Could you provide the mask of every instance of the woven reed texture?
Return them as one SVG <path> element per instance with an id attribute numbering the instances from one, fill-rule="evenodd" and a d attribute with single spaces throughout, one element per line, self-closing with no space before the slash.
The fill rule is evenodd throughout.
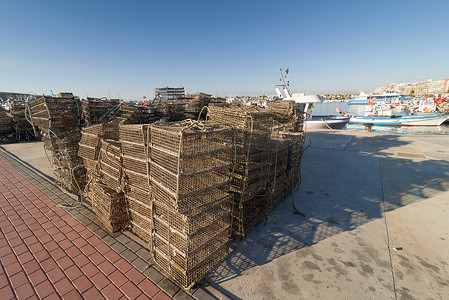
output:
<path id="1" fill-rule="evenodd" d="M 92 196 L 92 208 L 98 218 L 105 229 L 110 232 L 115 232 L 124 229 L 129 223 L 129 215 L 126 206 L 124 195 L 123 193 L 119 193 L 107 187 L 103 184 L 99 183 L 95 183 L 93 187 Z"/>
<path id="2" fill-rule="evenodd" d="M 101 118 L 106 115 L 109 110 L 118 105 L 120 101 L 117 99 L 103 99 L 89 98 L 81 101 L 83 117 L 85 122 L 87 126 L 100 123 L 102 121 Z"/>
<path id="3" fill-rule="evenodd" d="M 102 140 L 101 142 L 99 163 L 100 169 L 100 174 L 102 182 L 112 189 L 117 192 L 121 192 L 122 188 L 122 162 L 120 144 L 114 141 L 110 140 Z"/>
<path id="4" fill-rule="evenodd" d="M 301 132 L 303 130 L 304 122 L 304 114 L 300 109 L 299 104 L 294 101 L 284 100 L 277 100 L 279 101 L 271 102 L 268 106 L 269 110 L 270 110 L 278 121 L 282 126 L 285 131 L 297 132 Z"/>
<path id="5" fill-rule="evenodd" d="M 49 129 L 54 131 L 58 128 L 71 128 L 80 125 L 81 119 L 81 107 L 80 101 L 74 98 L 60 98 L 43 96 L 28 103 L 30 109 L 32 121 L 34 125 L 42 129 Z"/>
<path id="6" fill-rule="evenodd" d="M 0 107 L 0 143 L 8 142 L 9 141 L 11 137 L 7 136 L 12 134 L 13 133 L 12 126 L 12 117 L 7 111 Z"/>

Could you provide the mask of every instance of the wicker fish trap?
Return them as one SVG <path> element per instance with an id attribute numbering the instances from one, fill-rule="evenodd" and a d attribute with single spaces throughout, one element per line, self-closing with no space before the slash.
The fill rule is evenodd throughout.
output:
<path id="1" fill-rule="evenodd" d="M 133 222 L 131 222 L 131 231 L 147 243 L 150 243 L 152 239 L 151 230 L 150 228 L 146 229 L 141 227 L 135 223 Z"/>
<path id="2" fill-rule="evenodd" d="M 231 147 L 225 147 L 214 151 L 203 153 L 198 153 L 195 155 L 183 155 L 181 156 L 154 145 L 151 150 L 151 157 L 153 162 L 158 165 L 173 173 L 186 174 L 193 174 L 228 167 L 231 165 Z"/>
<path id="3" fill-rule="evenodd" d="M 139 213 L 140 215 L 148 219 L 149 221 L 151 218 L 152 210 L 151 206 L 140 201 L 139 200 L 128 197 L 129 208 L 130 210 L 131 211 Z"/>
<path id="4" fill-rule="evenodd" d="M 84 127 L 82 130 L 83 133 L 94 135 L 98 137 L 101 137 L 103 133 L 104 127 L 104 125 L 102 124 L 94 124 L 96 125 L 92 125 Z"/>
<path id="5" fill-rule="evenodd" d="M 131 142 L 125 141 L 121 141 L 122 150 L 123 154 L 127 156 L 132 157 L 143 160 L 148 159 L 147 148 L 146 146 L 140 143 Z"/>
<path id="6" fill-rule="evenodd" d="M 172 195 L 175 199 L 181 196 L 185 196 L 198 193 L 211 188 L 222 186 L 228 183 L 229 177 L 229 168 L 222 168 L 215 170 L 193 174 L 176 174 L 167 170 L 153 162 L 151 162 L 150 173 L 150 178 L 153 185 L 158 185 Z"/>
<path id="7" fill-rule="evenodd" d="M 149 164 L 148 160 L 144 159 L 139 159 L 132 156 L 124 155 L 123 156 L 123 166 L 125 170 L 125 172 L 129 170 L 143 175 L 148 176 L 147 175 L 149 171 Z"/>
<path id="8" fill-rule="evenodd" d="M 172 260 L 180 267 L 184 270 L 190 270 L 201 264 L 202 262 L 206 260 L 217 250 L 224 246 L 229 244 L 230 239 L 230 235 L 229 230 L 226 230 L 217 235 L 212 239 L 208 241 L 203 245 L 192 252 L 184 253 L 180 251 L 175 247 L 171 243 L 171 242 L 164 239 L 156 233 L 154 237 L 154 247 L 159 251 L 170 258 Z"/>
<path id="9" fill-rule="evenodd" d="M 126 190 L 126 194 L 128 198 L 136 199 L 137 200 L 148 206 L 151 206 L 152 204 L 150 197 L 150 191 L 133 186 L 128 185 Z"/>
<path id="10" fill-rule="evenodd" d="M 123 193 L 119 193 L 101 184 L 95 184 L 93 188 L 92 195 L 92 207 L 98 218 L 102 223 L 108 231 L 112 232 L 123 229 L 128 225 L 129 221 L 129 217 Z"/>
<path id="11" fill-rule="evenodd" d="M 147 124 L 138 124 L 134 125 L 121 125 L 119 129 L 119 133 L 120 141 L 126 141 L 139 144 L 146 146 L 148 144 L 149 132 L 149 125 Z"/>
<path id="12" fill-rule="evenodd" d="M 74 127 L 80 125 L 81 115 L 81 109 L 79 101 L 74 98 L 60 98 L 44 96 L 28 103 L 30 109 L 32 122 L 36 126 L 40 128 L 46 128 L 50 129 L 55 128 L 61 128 Z"/>
<path id="13" fill-rule="evenodd" d="M 125 169 L 125 178 L 128 186 L 136 187 L 143 190 L 150 191 L 150 184 L 148 175 L 132 171 L 127 169 L 126 171 Z"/>
<path id="14" fill-rule="evenodd" d="M 201 263 L 192 269 L 186 270 L 181 267 L 168 256 L 161 251 L 156 248 L 154 252 L 155 262 L 170 275 L 173 279 L 178 284 L 185 289 L 189 289 L 192 285 L 202 278 L 213 269 L 226 258 L 229 252 L 229 244 L 224 244 L 223 246 L 214 252 L 209 254 L 208 258 Z"/>
<path id="15" fill-rule="evenodd" d="M 80 139 L 79 144 L 81 144 L 92 147 L 99 147 L 100 145 L 100 138 L 98 135 L 87 133 L 83 131 Z"/>
<path id="16" fill-rule="evenodd" d="M 218 187 L 214 187 L 195 193 L 187 195 L 174 195 L 166 189 L 161 186 L 157 185 L 152 185 L 151 187 L 153 198 L 160 202 L 162 202 L 166 205 L 174 208 L 180 213 L 187 215 L 195 215 L 199 211 L 206 209 L 208 206 L 213 205 L 221 200 L 227 196 L 227 193 Z"/>
<path id="17" fill-rule="evenodd" d="M 155 124 L 151 125 L 151 149 L 154 145 L 160 149 L 167 150 L 167 153 L 177 156 L 183 157 L 204 154 L 222 150 L 231 147 L 234 133 L 232 129 L 228 127 L 218 126 L 205 126 L 200 129 L 188 126 L 176 126 L 176 123 L 172 123 L 168 125 L 159 125 Z"/>
<path id="18" fill-rule="evenodd" d="M 267 111 L 253 107 L 237 106 L 226 107 L 212 106 L 208 106 L 207 119 L 214 123 L 228 125 L 236 129 L 242 129 L 246 131 L 259 132 L 270 132 L 273 125 L 273 114 Z"/>
<path id="19" fill-rule="evenodd" d="M 192 235 L 204 228 L 223 218 L 231 214 L 231 202 L 232 196 L 230 195 L 216 203 L 200 210 L 194 215 L 187 215 L 181 214 L 171 207 L 155 199 L 154 205 L 155 215 L 166 222 L 170 227 L 175 229 L 185 235 Z"/>
<path id="20" fill-rule="evenodd" d="M 155 232 L 162 238 L 170 242 L 170 244 L 177 248 L 179 252 L 186 253 L 192 252 L 194 251 L 218 235 L 230 229 L 230 216 L 229 214 L 220 219 L 216 220 L 216 221 L 208 226 L 201 229 L 197 231 L 192 235 L 187 235 L 183 234 L 179 231 L 172 227 L 165 221 L 159 217 L 155 215 L 153 219 L 154 223 Z"/>
<path id="21" fill-rule="evenodd" d="M 83 158 L 95 161 L 98 159 L 99 149 L 98 147 L 93 147 L 82 144 L 79 144 L 78 152 L 78 156 L 79 156 Z"/>

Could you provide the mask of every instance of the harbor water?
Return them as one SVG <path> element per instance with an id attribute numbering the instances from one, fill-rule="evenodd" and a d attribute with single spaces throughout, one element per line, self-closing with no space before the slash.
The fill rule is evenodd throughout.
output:
<path id="1" fill-rule="evenodd" d="M 404 126 L 400 127 L 390 126 L 373 126 L 372 129 L 373 132 L 377 132 L 399 134 L 426 135 L 449 135 L 449 124 L 445 124 L 440 126 Z M 333 101 L 335 102 L 331 102 L 315 103 L 313 111 L 313 115 L 338 115 L 337 109 L 348 113 L 354 115 L 363 115 L 364 111 L 364 106 L 360 105 L 348 105 L 347 101 L 343 101 L 339 102 Z M 347 124 L 344 129 L 364 130 L 364 125 Z"/>

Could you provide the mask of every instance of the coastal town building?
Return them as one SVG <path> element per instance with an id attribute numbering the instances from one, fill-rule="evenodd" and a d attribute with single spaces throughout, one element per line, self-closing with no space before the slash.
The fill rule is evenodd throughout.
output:
<path id="1" fill-rule="evenodd" d="M 438 80 L 428 79 L 429 80 L 419 82 L 411 83 L 393 83 L 380 87 L 375 90 L 375 94 L 381 94 L 386 91 L 390 91 L 397 92 L 404 95 L 417 95 L 440 94 L 449 93 L 449 79 L 442 79 Z"/>

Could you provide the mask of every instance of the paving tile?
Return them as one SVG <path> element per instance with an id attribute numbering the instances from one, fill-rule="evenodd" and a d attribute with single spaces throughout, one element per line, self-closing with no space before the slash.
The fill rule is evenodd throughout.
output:
<path id="1" fill-rule="evenodd" d="M 73 281 L 73 283 L 80 293 L 82 294 L 92 287 L 93 287 L 93 285 L 91 281 L 85 276 L 82 276 Z"/>
<path id="2" fill-rule="evenodd" d="M 93 286 L 82 294 L 82 295 L 84 299 L 93 299 L 98 300 L 105 299 L 98 289 L 97 288 Z"/>
<path id="3" fill-rule="evenodd" d="M 164 292 L 162 291 L 158 293 L 153 299 L 158 300 L 168 300 L 173 298 L 171 297 L 167 294 Z"/>
<path id="4" fill-rule="evenodd" d="M 83 266 L 90 262 L 90 261 L 87 256 L 81 253 L 77 256 L 73 258 L 73 260 L 77 266 L 81 268 Z"/>
<path id="5" fill-rule="evenodd" d="M 109 284 L 109 285 L 102 289 L 101 291 L 102 293 L 107 299 L 112 300 L 116 300 L 120 299 L 123 295 L 123 294 L 117 287 L 112 284 Z"/>
<path id="6" fill-rule="evenodd" d="M 34 286 L 35 286 L 47 280 L 47 278 L 44 273 L 40 268 L 39 270 L 38 270 L 34 272 L 29 275 L 28 276 L 28 277 L 33 285 Z"/>
<path id="7" fill-rule="evenodd" d="M 19 273 L 17 272 L 22 272 L 22 268 L 20 263 L 17 261 L 13 263 L 8 265 L 4 265 L 3 261 L 2 264 L 3 264 L 7 274 L 9 277 L 13 275 Z"/>
<path id="8" fill-rule="evenodd" d="M 73 281 L 83 275 L 82 270 L 81 272 L 80 268 L 75 265 L 74 265 L 69 268 L 63 271 L 67 274 L 67 275 L 70 280 Z"/>
<path id="9" fill-rule="evenodd" d="M 194 300 L 195 298 L 190 295 L 189 294 L 182 290 L 180 290 L 174 297 L 175 300 Z"/>
<path id="10" fill-rule="evenodd" d="M 49 272 L 50 271 L 58 266 L 54 259 L 50 258 L 48 258 L 40 263 L 42 268 L 45 272 Z"/>
<path id="11" fill-rule="evenodd" d="M 52 284 L 48 280 L 44 280 L 44 281 L 37 285 L 35 285 L 35 289 L 37 294 L 40 298 L 44 298 L 49 295 L 53 293 L 55 290 Z"/>
<path id="12" fill-rule="evenodd" d="M 161 289 L 148 279 L 146 279 L 142 281 L 138 286 L 146 295 L 150 297 L 154 297 L 160 290 Z"/>
<path id="13" fill-rule="evenodd" d="M 151 281 L 155 283 L 159 283 L 161 280 L 165 278 L 165 276 L 163 275 L 158 271 L 153 266 L 145 271 L 144 273 Z"/>
<path id="14" fill-rule="evenodd" d="M 134 268 L 132 268 L 125 274 L 133 283 L 137 285 L 141 283 L 146 277 L 140 272 Z"/>
<path id="15" fill-rule="evenodd" d="M 151 253 L 152 252 L 146 249 L 142 248 L 135 253 L 142 259 L 146 261 L 150 260 L 152 258 Z"/>
<path id="16" fill-rule="evenodd" d="M 70 257 L 66 256 L 63 257 L 57 260 L 57 264 L 63 269 L 66 269 L 74 265 L 76 265 L 75 264 Z"/>
<path id="17" fill-rule="evenodd" d="M 106 275 L 108 275 L 115 271 L 116 269 L 110 262 L 106 260 L 107 261 L 105 261 L 98 265 L 98 268 Z"/>
<path id="18" fill-rule="evenodd" d="M 65 277 L 61 279 L 58 282 L 54 283 L 54 286 L 58 293 L 62 296 L 63 296 L 75 288 L 71 282 L 68 278 Z"/>
<path id="19" fill-rule="evenodd" d="M 19 272 L 14 275 L 9 277 L 9 279 L 14 289 L 16 289 L 23 285 L 23 284 L 28 283 L 28 279 L 25 273 L 23 272 Z"/>
<path id="20" fill-rule="evenodd" d="M 100 270 L 92 263 L 90 262 L 87 264 L 80 268 L 84 274 L 90 278 L 100 272 Z"/>
<path id="21" fill-rule="evenodd" d="M 121 243 L 119 242 L 117 242 L 113 244 L 112 243 L 111 248 L 114 250 L 118 253 L 122 253 L 126 250 L 128 250 L 128 248 Z"/>
<path id="22" fill-rule="evenodd" d="M 46 273 L 51 282 L 55 283 L 56 282 L 66 277 L 66 276 L 60 268 L 54 268 L 54 269 Z"/>
<path id="23" fill-rule="evenodd" d="M 173 297 L 180 289 L 174 282 L 167 278 L 165 278 L 159 282 L 158 285 L 158 286 L 166 292 L 169 296 Z"/>
<path id="24" fill-rule="evenodd" d="M 82 300 L 83 298 L 79 292 L 75 289 L 72 290 L 63 296 L 66 296 L 64 297 L 65 299 L 74 300 Z"/>
<path id="25" fill-rule="evenodd" d="M 201 288 L 196 291 L 195 290 L 194 296 L 195 298 L 199 299 L 210 300 L 214 300 L 219 298 L 215 297 L 209 293 L 209 292 L 202 288 Z"/>
<path id="26" fill-rule="evenodd" d="M 1 295 L 3 299 L 15 299 L 16 297 L 11 287 L 10 286 L 6 286 L 2 288 L 0 288 L 0 295 Z"/>
<path id="27" fill-rule="evenodd" d="M 91 278 L 91 280 L 98 289 L 100 290 L 102 289 L 111 283 L 110 281 L 103 273 L 99 272 Z"/>
<path id="28" fill-rule="evenodd" d="M 110 250 L 110 251 L 104 254 L 103 254 L 105 258 L 109 260 L 112 263 L 114 263 L 120 259 L 122 259 L 122 257 L 113 250 Z"/>
<path id="29" fill-rule="evenodd" d="M 122 257 L 125 258 L 128 262 L 132 262 L 133 261 L 137 258 L 139 257 L 134 253 L 130 250 L 128 249 L 122 252 L 121 253 Z"/>
<path id="30" fill-rule="evenodd" d="M 126 281 L 120 288 L 120 289 L 125 295 L 127 297 L 131 299 L 135 299 L 141 295 L 142 294 L 142 290 L 136 285 L 130 281 Z"/>
<path id="31" fill-rule="evenodd" d="M 34 272 L 39 269 L 40 269 L 40 267 L 39 263 L 35 260 L 31 260 L 23 265 L 23 268 L 28 275 Z"/>

